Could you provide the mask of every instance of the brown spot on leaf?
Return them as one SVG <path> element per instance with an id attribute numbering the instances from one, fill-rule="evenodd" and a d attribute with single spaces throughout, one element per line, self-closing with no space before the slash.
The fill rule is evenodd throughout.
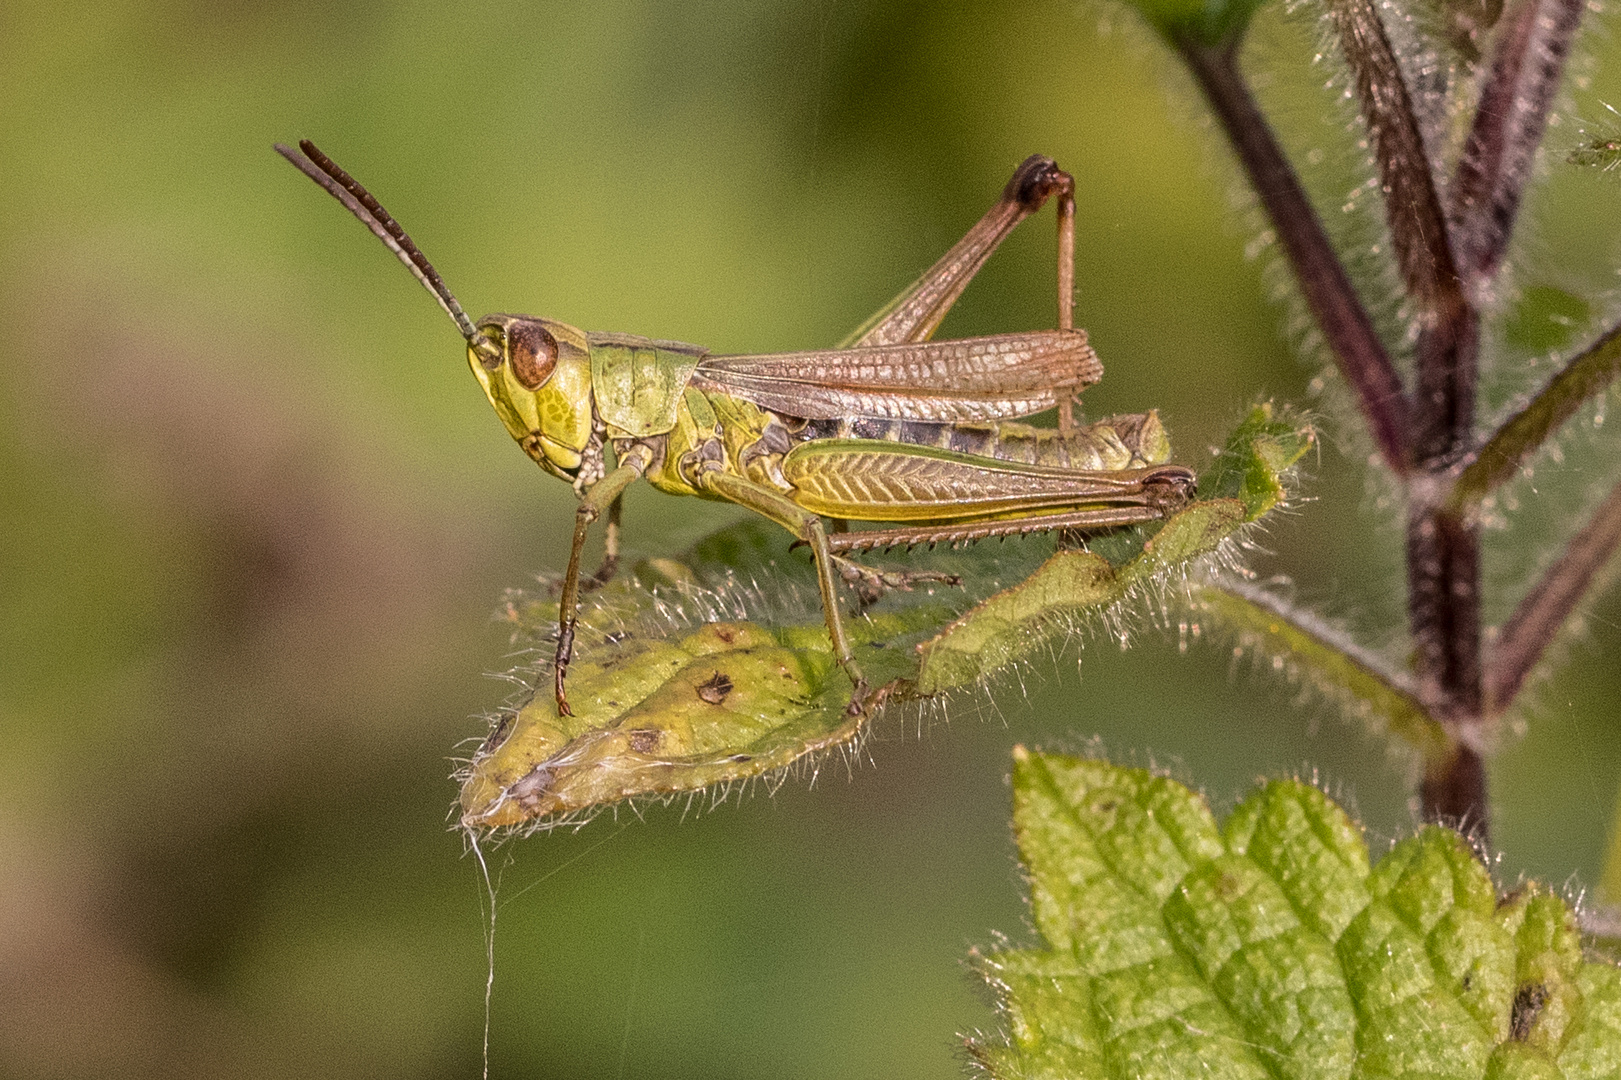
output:
<path id="1" fill-rule="evenodd" d="M 1550 994 L 1545 984 L 1539 982 L 1526 984 L 1519 987 L 1514 998 L 1511 1015 L 1511 1039 L 1522 1042 L 1527 1040 Z"/>
<path id="2" fill-rule="evenodd" d="M 483 756 L 492 752 L 501 745 L 512 726 L 513 722 L 516 718 L 516 714 L 509 712 L 504 715 L 490 732 L 482 744 L 477 756 Z"/>
<path id="3" fill-rule="evenodd" d="M 636 752 L 645 754 L 650 753 L 657 749 L 662 739 L 662 732 L 657 729 L 632 729 L 628 734 L 628 742 L 630 749 Z"/>
<path id="4" fill-rule="evenodd" d="M 718 624 L 713 626 L 713 632 L 724 644 L 732 644 L 735 640 L 736 636 L 736 632 L 734 628 Z"/>
<path id="5" fill-rule="evenodd" d="M 734 688 L 732 680 L 722 672 L 717 671 L 706 681 L 696 688 L 697 695 L 707 703 L 717 705 L 721 704 Z"/>

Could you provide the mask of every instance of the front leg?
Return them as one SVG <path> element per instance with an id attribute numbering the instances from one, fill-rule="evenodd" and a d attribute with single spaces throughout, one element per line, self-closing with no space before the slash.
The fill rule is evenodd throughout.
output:
<path id="1" fill-rule="evenodd" d="M 580 562 L 589 527 L 606 509 L 617 505 L 624 490 L 645 472 L 653 454 L 647 446 L 637 445 L 625 453 L 618 466 L 587 490 L 577 511 L 574 533 L 560 600 L 558 638 L 555 656 L 554 689 L 558 716 L 572 716 L 565 694 L 565 676 L 571 657 L 578 616 L 578 603 L 581 583 Z"/>
<path id="2" fill-rule="evenodd" d="M 616 574 L 620 558 L 621 529 L 623 498 L 621 493 L 609 506 L 605 533 L 604 554 L 603 559 L 596 572 L 582 582 L 582 591 L 589 592 L 606 585 Z"/>

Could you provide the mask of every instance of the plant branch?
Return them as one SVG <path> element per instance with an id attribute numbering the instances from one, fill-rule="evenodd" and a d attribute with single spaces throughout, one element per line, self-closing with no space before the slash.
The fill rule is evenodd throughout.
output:
<path id="1" fill-rule="evenodd" d="M 1502 628 L 1490 654 L 1485 678 L 1487 707 L 1493 712 L 1500 712 L 1513 702 L 1528 675 L 1588 589 L 1596 575 L 1621 546 L 1621 484 L 1616 485 L 1589 521 L 1569 542 L 1564 552 L 1528 593 Z"/>
<path id="2" fill-rule="evenodd" d="M 1172 39 L 1205 93 L 1269 215 L 1308 304 L 1335 357 L 1336 364 L 1352 388 L 1375 443 L 1387 465 L 1400 476 L 1409 471 L 1408 406 L 1397 372 L 1289 163 L 1238 70 L 1235 46 L 1207 46 L 1183 34 Z"/>
<path id="3" fill-rule="evenodd" d="M 1409 520 L 1407 542 L 1410 625 L 1415 647 L 1415 666 L 1419 676 L 1420 696 L 1438 720 L 1467 722 L 1480 716 L 1479 603 L 1479 545 L 1475 527 L 1458 514 L 1444 510 L 1413 513 Z"/>
<path id="4" fill-rule="evenodd" d="M 1406 678 L 1339 631 L 1251 583 L 1224 578 L 1199 585 L 1192 595 L 1197 606 L 1234 630 L 1243 644 L 1292 664 L 1322 692 L 1344 699 L 1359 715 L 1380 721 L 1385 729 L 1406 741 L 1431 762 L 1449 757 L 1452 742 L 1442 726 L 1432 719 Z"/>
<path id="5" fill-rule="evenodd" d="M 1422 324 L 1418 341 L 1413 458 L 1425 482 L 1410 487 L 1407 545 L 1409 622 L 1421 695 L 1432 712 L 1457 739 L 1456 751 L 1448 762 L 1433 763 L 1420 788 L 1425 816 L 1485 832 L 1488 816 L 1485 770 L 1476 737 L 1484 719 L 1485 687 L 1481 654 L 1480 555 L 1479 523 L 1444 490 L 1445 475 L 1473 438 L 1479 331 L 1478 302 L 1502 263 L 1534 157 L 1585 0 L 1519 0 L 1496 49 L 1449 196 L 1448 229 L 1461 286 L 1460 302 Z"/>
<path id="6" fill-rule="evenodd" d="M 1329 13 L 1338 33 L 1343 54 L 1351 68 L 1363 118 L 1373 142 L 1391 236 L 1408 297 L 1417 304 L 1424 322 L 1447 316 L 1463 306 L 1462 291 L 1458 281 L 1441 200 L 1437 192 L 1406 82 L 1385 30 L 1371 0 L 1329 0 Z"/>
<path id="7" fill-rule="evenodd" d="M 1510 478 L 1520 467 L 1523 461 L 1588 400 L 1603 392 L 1621 373 L 1621 325 L 1610 329 L 1552 378 L 1525 407 L 1508 420 L 1473 454 L 1454 482 L 1449 507 L 1461 510 L 1470 507 Z"/>
<path id="8" fill-rule="evenodd" d="M 1474 432 L 1479 333 L 1479 314 L 1469 303 L 1461 303 L 1427 322 L 1421 329 L 1415 351 L 1417 374 L 1415 410 L 1419 427 L 1414 436 L 1414 458 L 1434 469 L 1443 469 L 1470 445 Z"/>
<path id="9" fill-rule="evenodd" d="M 1407 85 L 1385 29 L 1371 0 L 1330 0 L 1329 9 L 1345 57 L 1352 71 L 1364 122 L 1372 138 L 1390 233 L 1407 296 L 1414 306 L 1420 331 L 1417 353 L 1418 382 L 1415 403 L 1419 428 L 1414 444 L 1414 460 L 1421 462 L 1442 456 L 1466 444 L 1472 433 L 1478 319 L 1466 298 L 1457 273 L 1447 225 Z"/>
<path id="10" fill-rule="evenodd" d="M 1420 799 L 1423 815 L 1426 820 L 1450 825 L 1485 844 L 1489 844 L 1485 764 L 1479 751 L 1468 745 L 1458 743 L 1451 758 L 1428 770 L 1420 783 Z"/>
<path id="11" fill-rule="evenodd" d="M 1458 823 L 1486 832 L 1487 812 L 1484 763 L 1469 741 L 1481 718 L 1482 680 L 1480 653 L 1480 554 L 1478 525 L 1456 513 L 1426 505 L 1417 497 L 1410 505 L 1406 544 L 1409 622 L 1420 694 L 1430 714 L 1442 722 L 1458 742 L 1449 760 L 1432 762 L 1421 787 L 1421 799 L 1427 819 Z"/>
<path id="12" fill-rule="evenodd" d="M 1460 284 L 1445 218 L 1407 86 L 1382 22 L 1370 0 L 1330 0 L 1330 11 L 1353 76 L 1364 122 L 1373 140 L 1389 229 L 1408 298 L 1418 319 L 1417 382 L 1410 453 L 1413 464 L 1427 473 L 1472 438 L 1479 321 Z M 1422 797 L 1426 817 L 1486 827 L 1485 766 L 1476 752 L 1462 741 L 1478 721 L 1480 693 L 1479 611 L 1479 544 L 1476 526 L 1458 515 L 1439 514 L 1427 483 L 1410 498 L 1408 531 L 1409 615 L 1424 715 L 1446 721 L 1447 738 L 1428 758 Z"/>
<path id="13" fill-rule="evenodd" d="M 1518 0 L 1502 31 L 1450 193 L 1450 216 L 1459 269 L 1473 286 L 1489 281 L 1497 272 L 1513 229 L 1525 184 L 1530 177 L 1534 154 L 1543 137 L 1549 108 L 1559 85 L 1586 0 Z"/>

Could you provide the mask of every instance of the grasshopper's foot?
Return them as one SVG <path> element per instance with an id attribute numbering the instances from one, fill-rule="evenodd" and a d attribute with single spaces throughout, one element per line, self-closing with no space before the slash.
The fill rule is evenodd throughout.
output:
<path id="1" fill-rule="evenodd" d="M 560 630 L 560 646 L 557 653 L 554 671 L 554 695 L 558 717 L 569 717 L 573 714 L 566 697 L 565 686 L 566 671 L 571 658 L 573 637 L 573 625 L 567 625 Z"/>
<path id="2" fill-rule="evenodd" d="M 858 716 L 866 711 L 866 702 L 869 692 L 869 684 L 853 653 L 839 654 L 837 647 L 834 654 L 836 661 L 852 684 L 852 696 L 845 710 L 847 716 Z"/>
<path id="3" fill-rule="evenodd" d="M 930 571 L 882 571 L 834 555 L 834 564 L 842 580 L 856 591 L 861 610 L 875 603 L 891 590 L 909 591 L 915 584 L 936 583 L 956 586 L 962 583 L 959 575 Z"/>
<path id="4" fill-rule="evenodd" d="M 853 681 L 853 690 L 851 699 L 845 710 L 845 714 L 850 717 L 856 717 L 865 714 L 869 709 L 870 688 L 864 677 L 855 677 Z"/>

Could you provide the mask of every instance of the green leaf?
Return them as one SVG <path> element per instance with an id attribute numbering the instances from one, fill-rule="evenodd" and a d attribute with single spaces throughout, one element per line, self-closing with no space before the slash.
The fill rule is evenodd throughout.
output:
<path id="1" fill-rule="evenodd" d="M 848 623 L 860 666 L 877 694 L 853 703 L 850 682 L 834 662 L 809 561 L 782 530 L 757 520 L 721 530 L 678 559 L 647 559 L 632 575 L 586 597 L 567 681 L 574 716 L 557 715 L 547 660 L 558 613 L 554 599 L 514 593 L 506 610 L 517 635 L 541 660 L 518 674 L 534 690 L 500 721 L 462 773 L 461 823 L 478 828 L 561 820 L 599 806 L 640 796 L 666 797 L 763 777 L 770 779 L 855 739 L 873 712 L 887 700 L 935 694 L 981 682 L 1043 645 L 1067 621 L 1117 605 L 1135 588 L 1167 578 L 1276 505 L 1284 493 L 1280 474 L 1311 445 L 1312 429 L 1263 405 L 1253 409 L 1200 482 L 1215 497 L 1194 502 L 1156 528 L 1122 530 L 1094 541 L 1090 550 L 1053 551 L 1053 538 L 912 556 L 909 566 L 961 575 L 966 588 L 930 587 L 892 594 Z"/>
<path id="2" fill-rule="evenodd" d="M 970 1043 L 971 1052 L 996 1077 L 1241 1078 L 1303 1080 L 1398 1078 L 1614 1077 L 1621 1068 L 1621 971 L 1582 955 L 1573 914 L 1557 895 L 1534 883 L 1500 899 L 1478 856 L 1456 832 L 1433 826 L 1398 844 L 1373 868 L 1358 826 L 1324 794 L 1296 780 L 1273 781 L 1243 800 L 1220 830 L 1201 796 L 1149 771 L 1016 749 L 1014 766 L 1015 828 L 1042 947 L 975 957 L 1002 1000 L 1006 1041 Z"/>

